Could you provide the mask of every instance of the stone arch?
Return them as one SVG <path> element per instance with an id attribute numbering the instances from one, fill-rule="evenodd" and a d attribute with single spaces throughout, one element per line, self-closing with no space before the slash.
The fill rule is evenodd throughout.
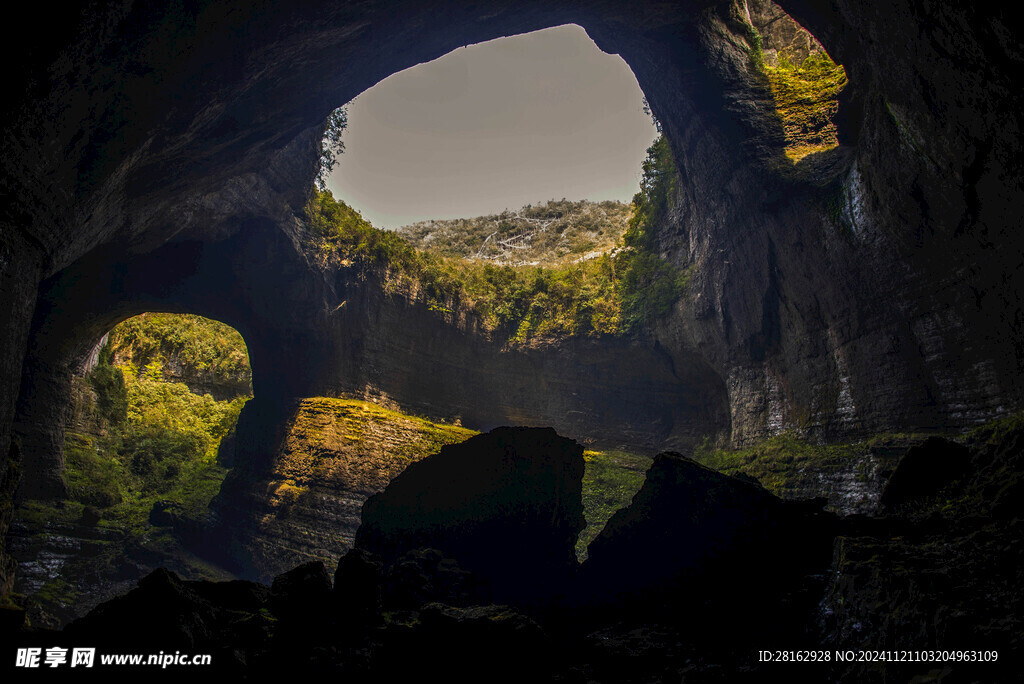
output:
<path id="1" fill-rule="evenodd" d="M 65 491 L 60 476 L 63 466 L 64 409 L 69 403 L 72 375 L 78 371 L 101 337 L 123 320 L 147 311 L 197 314 L 226 323 L 237 330 L 246 341 L 253 373 L 254 398 L 281 393 L 280 382 L 302 383 L 302 379 L 276 374 L 277 358 L 294 350 L 281 332 L 260 316 L 259 303 L 276 312 L 291 308 L 286 303 L 272 304 L 272 297 L 287 297 L 287 292 L 260 281 L 258 253 L 253 252 L 264 232 L 256 224 L 222 243 L 172 242 L 144 255 L 127 260 L 124 254 L 92 253 L 43 283 L 32 327 L 14 428 L 21 440 L 26 472 L 20 494 L 28 498 L 62 497 Z M 258 244 L 260 250 L 280 248 L 275 267 L 289 264 L 288 244 L 275 239 L 281 233 L 271 230 L 268 243 Z M 302 345 L 302 340 L 291 340 L 291 344 Z"/>
<path id="2" fill-rule="evenodd" d="M 52 148 L 63 147 L 58 156 L 46 151 L 27 163 L 15 186 L 15 214 L 39 215 L 40 206 L 22 203 L 39 197 L 38 188 L 67 188 L 45 198 L 47 230 L 33 229 L 34 267 L 47 277 L 40 291 L 41 309 L 68 293 L 60 289 L 70 278 L 95 282 L 97 289 L 115 291 L 118 274 L 108 272 L 118 260 L 155 259 L 168 241 L 216 243 L 256 222 L 274 223 L 287 236 L 315 171 L 319 131 L 330 109 L 392 73 L 465 44 L 571 22 L 582 24 L 605 49 L 621 49 L 669 130 L 679 156 L 690 159 L 693 146 L 705 148 L 703 156 L 721 156 L 731 139 L 709 124 L 698 137 L 699 117 L 690 117 L 685 130 L 674 122 L 683 114 L 698 112 L 701 98 L 712 100 L 717 113 L 725 86 L 682 61 L 700 57 L 710 26 L 716 23 L 711 6 L 697 5 L 669 12 L 654 30 L 612 8 L 554 7 L 534 2 L 514 8 L 452 7 L 442 23 L 435 8 L 409 2 L 397 7 L 370 9 L 364 17 L 328 3 L 302 8 L 273 6 L 230 13 L 219 7 L 200 8 L 195 16 L 163 13 L 160 9 L 108 18 L 108 30 L 81 34 L 74 45 L 99 50 L 96 64 L 65 64 L 56 73 L 53 92 L 39 106 L 53 111 Z M 45 310 L 37 319 L 32 350 L 44 335 Z M 722 177 L 713 177 L 705 187 L 721 186 Z M 162 73 L 159 88 L 146 76 Z M 80 83 L 95 83 L 96 89 L 81 90 Z M 185 45 L 184 56 L 168 48 Z M 653 78 L 668 85 L 652 89 Z M 711 169 L 696 168 L 694 178 Z"/>

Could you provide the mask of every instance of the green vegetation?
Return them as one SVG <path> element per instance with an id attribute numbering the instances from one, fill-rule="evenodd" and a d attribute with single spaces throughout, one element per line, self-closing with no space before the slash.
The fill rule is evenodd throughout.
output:
<path id="1" fill-rule="evenodd" d="M 102 349 L 99 356 L 99 362 L 91 372 L 88 379 L 97 397 L 97 407 L 101 417 L 111 424 L 118 425 L 124 422 L 127 416 L 128 402 L 127 391 L 123 375 L 111 362 L 112 354 L 111 346 L 107 344 Z"/>
<path id="2" fill-rule="evenodd" d="M 782 119 L 786 138 L 786 155 L 795 162 L 812 153 L 828 150 L 838 146 L 836 128 L 832 120 L 838 110 L 838 95 L 847 84 L 847 77 L 843 67 L 834 63 L 825 52 L 812 53 L 799 65 L 794 65 L 784 58 L 780 58 L 776 66 L 765 66 L 764 71 L 768 77 L 777 112 Z"/>
<path id="3" fill-rule="evenodd" d="M 429 241 L 434 245 L 429 252 L 420 250 L 397 233 L 374 228 L 359 213 L 328 193 L 315 190 L 305 210 L 309 231 L 309 248 L 324 266 L 374 269 L 383 273 L 386 288 L 422 295 L 431 309 L 447 316 L 462 307 L 478 315 L 493 335 L 512 344 L 524 344 L 535 338 L 636 333 L 668 313 L 686 288 L 690 274 L 669 264 L 657 251 L 657 226 L 666 218 L 674 196 L 678 176 L 667 141 L 662 137 L 649 148 L 640 192 L 634 197 L 630 222 L 622 237 L 623 247 L 591 258 L 566 258 L 534 234 L 542 253 L 555 255 L 554 265 L 501 265 L 462 258 L 480 243 L 481 225 L 496 218 L 499 231 L 519 231 L 512 219 L 550 224 L 576 236 L 565 249 L 579 253 L 610 243 L 601 222 L 581 228 L 580 208 L 613 224 L 608 214 L 614 207 L 589 203 L 549 203 L 540 207 L 527 207 L 508 218 L 503 229 L 501 215 L 466 222 L 476 232 L 460 239 L 426 239 L 446 235 L 457 221 L 434 233 L 418 229 L 410 231 L 421 244 Z M 606 240 L 602 244 L 585 236 L 592 233 Z"/>
<path id="4" fill-rule="evenodd" d="M 103 509 L 104 524 L 117 525 L 137 534 L 148 530 L 148 511 L 157 500 L 171 500 L 198 514 L 202 513 L 227 471 L 216 463 L 216 453 L 220 441 L 234 425 L 246 398 L 240 397 L 230 401 L 216 401 L 209 395 L 194 395 L 184 384 L 162 382 L 159 364 L 152 363 L 141 372 L 132 366 L 111 367 L 109 345 L 90 377 L 100 411 L 106 414 L 103 407 L 121 404 L 125 408 L 121 414 L 107 423 L 105 433 L 97 436 L 68 431 L 65 442 L 66 476 L 71 500 Z M 124 340 L 125 330 L 117 330 L 117 336 Z"/>
<path id="5" fill-rule="evenodd" d="M 125 321 L 112 330 L 87 381 L 95 397 L 99 422 L 87 421 L 93 429 L 86 431 L 68 430 L 65 441 L 66 477 L 71 501 L 103 509 L 101 524 L 121 527 L 131 534 L 149 530 L 148 513 L 156 500 L 170 500 L 199 516 L 205 509 L 227 471 L 215 460 L 219 443 L 232 428 L 247 397 L 241 396 L 223 401 L 191 392 L 185 384 L 165 381 L 168 358 L 189 366 L 192 370 L 247 377 L 250 369 L 244 344 L 238 333 L 226 325 L 197 316 L 148 313 Z"/>
<path id="6" fill-rule="evenodd" d="M 362 465 L 372 464 L 370 476 L 379 478 L 382 472 L 389 471 L 394 476 L 412 462 L 439 451 L 445 445 L 461 442 L 479 433 L 474 430 L 396 411 L 367 401 L 346 397 L 313 397 L 302 400 L 286 435 L 280 460 L 275 464 L 275 472 L 284 477 L 293 479 L 295 484 L 308 484 L 317 479 L 316 467 L 339 455 L 358 459 Z M 381 488 L 386 485 L 390 477 L 377 482 Z"/>
<path id="7" fill-rule="evenodd" d="M 157 501 L 167 501 L 176 514 L 200 520 L 228 471 L 216 463 L 219 442 L 234 425 L 247 396 L 221 401 L 191 392 L 185 384 L 163 381 L 170 373 L 169 362 L 218 373 L 231 372 L 248 376 L 247 354 L 240 336 L 227 326 L 195 316 L 148 314 L 124 322 L 111 331 L 94 369 L 84 378 L 75 381 L 73 421 L 65 434 L 63 476 L 68 488 L 67 501 L 24 501 L 15 512 L 19 520 L 39 536 L 34 543 L 45 546 L 54 524 L 76 525 L 99 512 L 99 526 L 108 530 L 101 538 L 84 540 L 81 553 L 68 559 L 60 574 L 49 579 L 39 591 L 24 599 L 25 606 L 35 606 L 42 623 L 55 627 L 74 616 L 74 606 L 88 582 L 117 577 L 127 559 L 144 564 L 170 561 L 188 567 L 197 576 L 221 579 L 224 573 L 185 552 L 171 530 L 151 526 L 148 515 Z"/>
<path id="8" fill-rule="evenodd" d="M 965 435 L 964 440 L 970 446 L 993 445 L 1004 442 L 1013 432 L 1024 432 L 1024 410 L 988 422 L 972 430 Z"/>
<path id="9" fill-rule="evenodd" d="M 838 96 L 848 83 L 844 67 L 836 64 L 824 51 L 812 52 L 798 64 L 794 64 L 784 52 L 770 62 L 765 56 L 762 37 L 754 27 L 747 25 L 750 58 L 752 68 L 766 77 L 785 135 L 786 145 L 785 154 L 794 164 L 810 154 L 829 150 L 838 146 L 836 127 L 832 120 L 838 110 Z"/>
<path id="10" fill-rule="evenodd" d="M 637 331 L 666 315 L 687 287 L 692 273 L 692 268 L 682 271 L 672 265 L 658 254 L 657 228 L 665 222 L 676 192 L 679 176 L 667 139 L 661 135 L 647 151 L 639 193 L 633 197 L 633 215 L 623 239 L 626 248 L 619 256 L 621 279 L 621 306 L 624 329 Z"/>
<path id="11" fill-rule="evenodd" d="M 579 536 L 576 547 L 577 556 L 581 561 L 586 558 L 587 548 L 616 511 L 630 503 L 634 495 L 643 484 L 647 470 L 652 462 L 651 458 L 619 451 L 588 451 L 584 452 L 585 465 L 582 496 L 586 526 Z"/>
<path id="12" fill-rule="evenodd" d="M 183 369 L 184 374 L 193 376 L 205 374 L 227 380 L 235 380 L 235 384 L 246 385 L 252 377 L 245 342 L 236 330 L 221 322 L 190 314 L 145 313 L 124 321 L 110 332 L 106 351 L 113 365 L 120 366 L 133 375 L 138 375 L 140 370 L 148 368 L 170 376 L 168 365 L 172 360 Z"/>
<path id="13" fill-rule="evenodd" d="M 785 432 L 746 449 L 730 450 L 712 448 L 707 441 L 695 450 L 694 459 L 705 465 L 730 475 L 745 474 L 758 479 L 764 487 L 781 496 L 796 484 L 793 479 L 802 469 L 813 467 L 818 472 L 844 466 L 863 451 L 860 444 L 821 445 L 809 442 L 792 432 Z"/>
<path id="14" fill-rule="evenodd" d="M 901 448 L 926 438 L 923 434 L 909 434 L 886 433 L 858 442 L 830 444 L 821 444 L 808 440 L 791 430 L 744 449 L 733 450 L 714 448 L 708 439 L 695 450 L 693 458 L 700 463 L 729 475 L 744 474 L 755 478 L 768 490 L 780 497 L 797 497 L 820 496 L 821 477 L 849 467 L 861 459 L 873 449 L 884 451 L 888 448 Z"/>

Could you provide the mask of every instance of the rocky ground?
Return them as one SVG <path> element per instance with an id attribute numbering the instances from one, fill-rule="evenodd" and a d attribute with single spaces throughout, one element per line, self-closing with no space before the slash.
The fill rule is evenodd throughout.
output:
<path id="1" fill-rule="evenodd" d="M 659 454 L 631 505 L 616 514 L 591 546 L 589 558 L 580 566 L 572 551 L 581 526 L 582 447 L 548 429 L 504 428 L 452 445 L 409 468 L 363 507 L 363 530 L 333 572 L 316 560 L 277 576 L 269 586 L 251 582 L 189 582 L 166 570 L 156 570 L 125 596 L 103 604 L 62 632 L 23 630 L 11 635 L 18 645 L 95 644 L 99 652 L 157 652 L 210 653 L 215 667 L 242 679 L 296 673 L 358 681 L 398 681 L 430 675 L 453 681 L 663 682 L 802 681 L 875 682 L 1011 682 L 1021 645 L 1021 490 L 1024 474 L 1024 428 L 1006 420 L 954 442 L 932 437 L 907 450 L 889 481 L 878 516 L 839 516 L 823 511 L 825 500 L 783 501 L 752 480 L 725 476 L 676 453 Z M 934 649 L 999 651 L 996 663 L 908 662 L 835 663 L 836 653 L 867 649 L 893 653 Z M 819 649 L 831 655 L 827 664 L 759 662 L 759 651 Z"/>

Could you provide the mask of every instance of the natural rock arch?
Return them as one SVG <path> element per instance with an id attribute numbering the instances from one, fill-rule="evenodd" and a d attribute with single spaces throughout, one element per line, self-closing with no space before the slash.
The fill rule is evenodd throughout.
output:
<path id="1" fill-rule="evenodd" d="M 40 26 L 31 51 L 11 62 L 23 66 L 1 113 L 7 125 L 1 164 L 5 190 L 0 272 L 4 326 L 0 326 L 0 453 L 7 454 L 16 400 L 21 424 L 56 408 L 46 387 L 64 371 L 47 365 L 47 317 L 82 285 L 113 293 L 115 263 L 139 264 L 190 244 L 214 251 L 242 235 L 267 247 L 289 243 L 315 169 L 322 123 L 330 110 L 391 73 L 472 42 L 571 22 L 582 25 L 603 49 L 620 53 L 633 70 L 670 140 L 684 182 L 674 218 L 660 236 L 667 258 L 697 265 L 690 298 L 654 335 L 677 370 L 696 358 L 728 406 L 732 442 L 740 444 L 795 425 L 828 437 L 899 427 L 961 427 L 1021 405 L 1020 235 L 1015 209 L 1021 202 L 1020 98 L 1011 81 L 1023 59 L 1002 16 L 972 7 L 921 7 L 909 0 L 886 12 L 849 1 L 787 0 L 783 3 L 846 67 L 853 83 L 839 116 L 848 147 L 794 172 L 781 165 L 781 128 L 773 118 L 767 93 L 750 69 L 742 4 L 731 2 L 557 3 L 426 3 L 410 0 L 386 5 L 199 3 L 191 13 L 172 5 L 120 6 Z M 8 458 L 2 487 L 9 493 L 18 477 Z M 278 347 L 300 343 L 282 329 Z M 237 328 L 258 348 L 261 333 Z"/>

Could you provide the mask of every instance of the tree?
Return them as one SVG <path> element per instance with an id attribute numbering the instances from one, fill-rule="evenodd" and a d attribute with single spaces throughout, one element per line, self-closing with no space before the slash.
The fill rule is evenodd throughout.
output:
<path id="1" fill-rule="evenodd" d="M 332 111 L 327 120 L 326 127 L 322 141 L 322 146 L 320 160 L 320 168 L 315 180 L 316 186 L 321 192 L 326 190 L 326 179 L 332 171 L 337 161 L 337 157 L 344 152 L 344 143 L 341 138 L 343 132 L 347 126 L 348 119 L 347 110 L 348 104 Z"/>
<path id="2" fill-rule="evenodd" d="M 643 99 L 643 112 L 652 118 L 652 122 L 656 129 L 659 134 L 663 133 L 662 126 L 660 122 L 654 114 L 646 97 L 646 95 Z"/>

